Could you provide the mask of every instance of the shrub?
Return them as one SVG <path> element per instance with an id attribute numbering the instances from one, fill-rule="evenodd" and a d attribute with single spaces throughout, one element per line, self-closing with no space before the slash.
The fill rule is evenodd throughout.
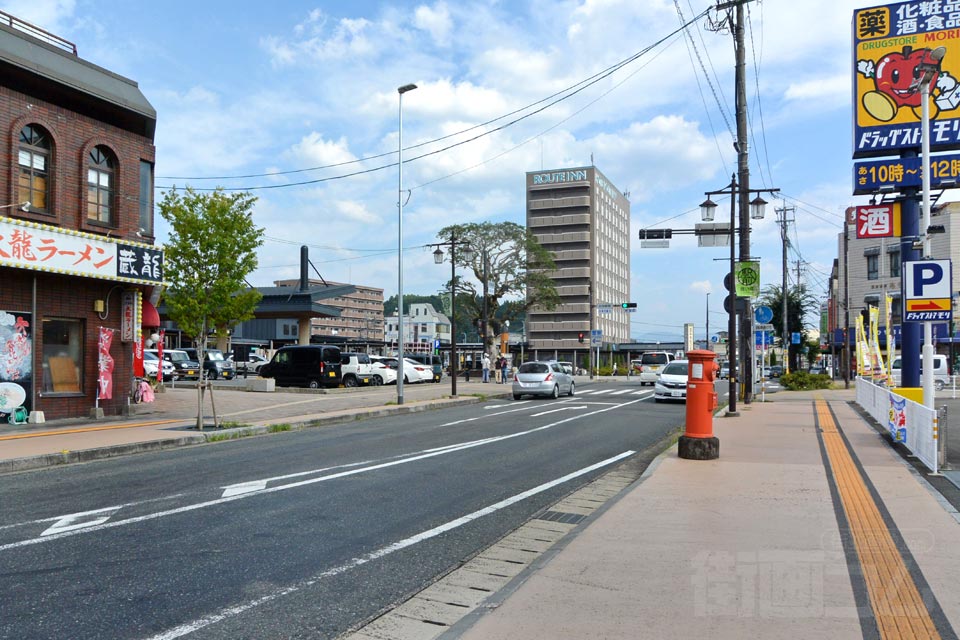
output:
<path id="1" fill-rule="evenodd" d="M 803 370 L 782 375 L 779 379 L 781 385 L 786 389 L 796 391 L 800 390 L 827 389 L 832 387 L 833 382 L 829 375 L 825 374 L 811 374 Z"/>

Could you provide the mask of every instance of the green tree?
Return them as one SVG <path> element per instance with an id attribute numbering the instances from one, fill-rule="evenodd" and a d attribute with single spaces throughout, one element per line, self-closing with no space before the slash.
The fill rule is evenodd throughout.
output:
<path id="1" fill-rule="evenodd" d="M 802 285 L 787 289 L 787 335 L 783 335 L 783 295 L 782 286 L 770 285 L 761 292 L 760 300 L 762 304 L 770 307 L 773 312 L 772 322 L 775 335 L 781 338 L 782 344 L 788 346 L 788 356 L 787 361 L 792 372 L 800 367 L 800 358 L 809 339 L 804 323 L 806 315 L 819 312 L 819 300 L 813 295 L 806 291 L 806 287 Z M 791 343 L 791 334 L 796 332 L 801 333 L 801 344 L 795 345 Z"/>
<path id="2" fill-rule="evenodd" d="M 165 274 L 171 285 L 163 294 L 170 316 L 184 332 L 194 338 L 202 365 L 208 331 L 216 330 L 219 345 L 225 348 L 228 328 L 251 318 L 261 297 L 259 292 L 247 286 L 244 279 L 257 267 L 256 249 L 262 245 L 264 230 L 255 226 L 251 210 L 257 199 L 247 193 L 227 194 L 221 189 L 201 194 L 189 188 L 181 193 L 174 189 L 166 192 L 159 206 L 160 214 L 171 226 L 170 240 L 165 246 Z M 198 385 L 198 428 L 202 429 L 203 385 Z"/>
<path id="3" fill-rule="evenodd" d="M 550 274 L 556 267 L 552 254 L 540 245 L 532 233 L 523 227 L 511 222 L 489 223 L 491 222 L 447 226 L 439 231 L 438 237 L 447 243 L 453 238 L 474 250 L 470 261 L 465 260 L 463 247 L 457 248 L 457 266 L 470 270 L 476 282 L 458 277 L 454 285 L 457 293 L 458 317 L 480 319 L 483 315 L 485 281 L 488 322 L 485 350 L 489 351 L 495 336 L 504 330 L 503 320 L 511 319 L 511 327 L 530 307 L 537 306 L 547 309 L 555 308 L 560 299 Z M 505 302 L 513 302 L 512 306 L 502 308 Z"/>

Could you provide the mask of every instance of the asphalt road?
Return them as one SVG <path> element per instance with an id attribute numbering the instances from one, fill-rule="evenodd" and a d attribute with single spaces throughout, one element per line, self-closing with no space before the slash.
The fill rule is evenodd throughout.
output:
<path id="1" fill-rule="evenodd" d="M 683 423 L 684 404 L 654 404 L 651 387 L 632 385 L 584 385 L 573 399 L 497 401 L 463 407 L 7 476 L 0 482 L 0 638 L 329 638 L 338 636 L 411 595 L 575 489 L 649 447 Z"/>

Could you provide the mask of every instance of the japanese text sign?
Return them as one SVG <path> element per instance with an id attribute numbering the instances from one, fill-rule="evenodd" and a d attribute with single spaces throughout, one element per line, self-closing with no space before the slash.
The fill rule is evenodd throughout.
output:
<path id="1" fill-rule="evenodd" d="M 908 322 L 950 321 L 952 317 L 951 295 L 952 287 L 952 275 L 951 260 L 925 260 L 903 262 L 902 279 L 904 298 L 903 321 Z"/>
<path id="2" fill-rule="evenodd" d="M 113 239 L 7 218 L 0 217 L 0 266 L 5 266 L 134 283 L 163 283 L 163 250 L 144 244 L 118 241 Z"/>
<path id="3" fill-rule="evenodd" d="M 930 97 L 930 143 L 934 150 L 960 149 L 960 11 L 954 2 L 922 2 L 911 0 L 882 6 L 858 9 L 853 13 L 854 158 L 894 154 L 902 149 L 920 147 L 921 89 L 920 65 L 928 65 L 931 70 L 929 85 Z M 943 55 L 939 62 L 937 49 L 943 47 Z"/>
<path id="4" fill-rule="evenodd" d="M 920 189 L 922 185 L 922 160 L 918 157 L 905 157 L 854 162 L 854 195 L 872 194 L 881 191 L 897 191 L 908 188 Z M 931 188 L 935 189 L 956 187 L 960 181 L 960 154 L 952 153 L 930 157 L 930 174 Z"/>
<path id="5" fill-rule="evenodd" d="M 901 233 L 900 203 L 894 203 L 860 206 L 856 207 L 855 225 L 857 238 L 899 237 Z"/>

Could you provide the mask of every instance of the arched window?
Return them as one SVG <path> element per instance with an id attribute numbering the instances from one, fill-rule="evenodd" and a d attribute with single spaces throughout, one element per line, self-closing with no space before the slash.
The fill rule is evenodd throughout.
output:
<path id="1" fill-rule="evenodd" d="M 109 151 L 100 145 L 91 150 L 88 158 L 87 211 L 88 220 L 106 225 L 115 225 L 113 214 L 115 163 Z"/>
<path id="2" fill-rule="evenodd" d="M 51 146 L 49 134 L 37 125 L 27 125 L 21 130 L 19 138 L 18 163 L 19 167 L 18 198 L 20 202 L 31 202 L 31 211 L 47 212 L 49 201 L 49 168 L 51 152 Z"/>

